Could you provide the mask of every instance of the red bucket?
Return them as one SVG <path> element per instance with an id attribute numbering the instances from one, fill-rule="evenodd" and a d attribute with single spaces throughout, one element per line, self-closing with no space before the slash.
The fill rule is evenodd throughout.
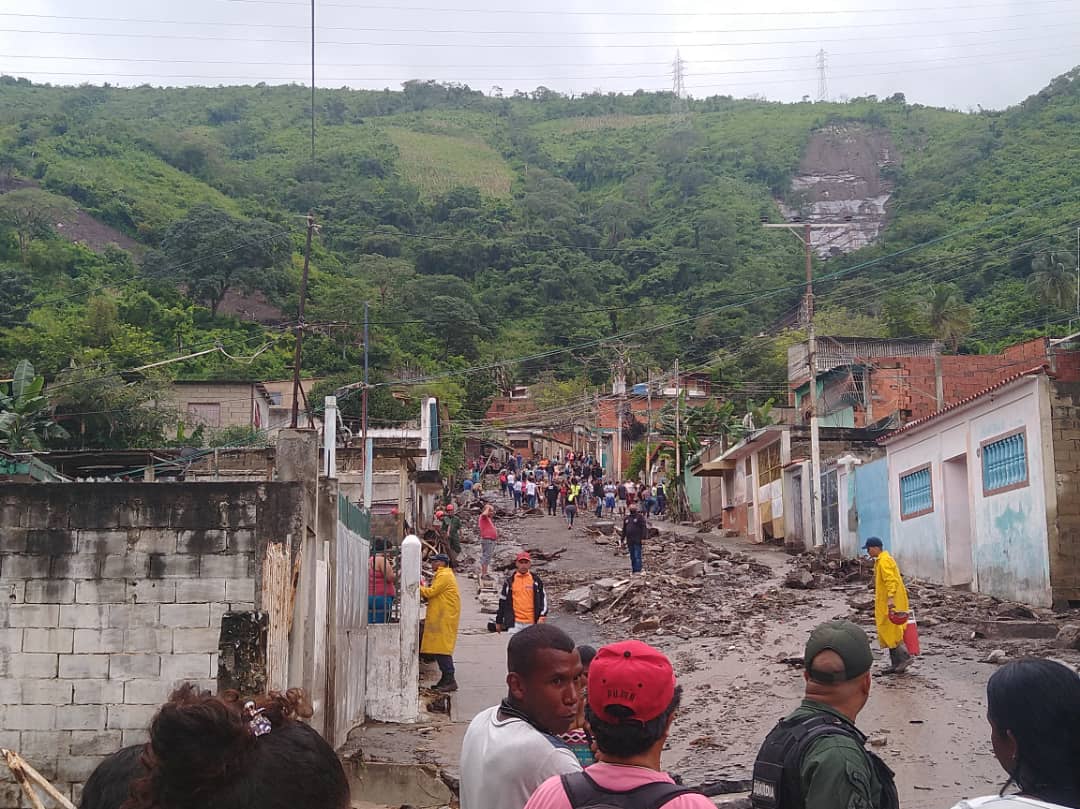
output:
<path id="1" fill-rule="evenodd" d="M 915 620 L 913 612 L 904 627 L 903 640 L 908 652 L 912 655 L 920 655 L 920 646 L 916 620 Z"/>

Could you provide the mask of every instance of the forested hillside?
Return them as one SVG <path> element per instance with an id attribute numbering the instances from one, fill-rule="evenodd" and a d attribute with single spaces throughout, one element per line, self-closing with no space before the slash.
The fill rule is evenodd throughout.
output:
<path id="1" fill-rule="evenodd" d="M 836 103 L 785 104 L 718 98 L 690 102 L 685 115 L 673 115 L 670 94 L 594 95 L 571 99 L 541 89 L 531 95 L 497 99 L 456 86 L 412 82 L 401 92 L 317 91 L 315 159 L 311 158 L 309 90 L 299 86 L 166 89 L 37 86 L 7 77 L 0 81 L 0 241 L 0 371 L 26 358 L 53 383 L 60 412 L 78 413 L 79 443 L 137 443 L 160 426 L 122 422 L 117 402 L 150 397 L 162 377 L 285 378 L 290 370 L 307 212 L 316 220 L 303 372 L 340 380 L 358 380 L 363 302 L 371 303 L 371 359 L 376 380 L 429 376 L 460 422 L 479 419 L 492 392 L 513 379 L 566 381 L 568 391 L 607 383 L 615 349 L 628 353 L 634 374 L 672 364 L 711 369 L 739 402 L 778 391 L 803 277 L 802 247 L 786 233 L 762 229 L 761 221 L 776 221 L 810 134 L 829 126 L 888 130 L 899 156 L 886 170 L 896 187 L 881 243 L 816 265 L 819 333 L 940 337 L 955 351 L 989 350 L 1028 334 L 1066 328 L 1077 308 L 1075 252 L 1080 211 L 1080 71 L 1073 71 L 1014 108 L 999 112 L 961 113 L 906 104 L 903 96 Z M 73 244 L 55 224 L 73 221 L 76 206 L 113 230 L 127 249 Z M 382 387 L 375 396 L 375 418 L 394 418 L 408 411 Z M 133 376 L 120 372 L 217 346 L 223 350 Z M 229 313 L 258 293 L 261 324 Z"/>

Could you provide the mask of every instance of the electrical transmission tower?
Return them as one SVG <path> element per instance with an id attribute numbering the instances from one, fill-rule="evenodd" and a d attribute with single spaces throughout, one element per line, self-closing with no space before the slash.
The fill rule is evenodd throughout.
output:
<path id="1" fill-rule="evenodd" d="M 681 59 L 681 55 L 678 50 L 673 64 L 673 83 L 672 116 L 676 123 L 685 123 L 688 116 L 688 103 L 685 92 L 685 62 Z"/>
<path id="2" fill-rule="evenodd" d="M 818 84 L 817 101 L 828 101 L 827 65 L 827 53 L 824 49 L 820 49 L 817 54 Z"/>

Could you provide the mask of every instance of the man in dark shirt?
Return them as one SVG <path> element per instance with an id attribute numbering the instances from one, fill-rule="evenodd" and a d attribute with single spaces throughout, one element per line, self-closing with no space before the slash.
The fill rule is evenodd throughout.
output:
<path id="1" fill-rule="evenodd" d="M 623 528 L 623 538 L 627 545 L 630 557 L 632 573 L 641 573 L 643 569 L 643 543 L 648 531 L 648 524 L 646 518 L 639 510 L 637 504 L 630 504 L 629 509 L 630 514 L 624 519 Z"/>

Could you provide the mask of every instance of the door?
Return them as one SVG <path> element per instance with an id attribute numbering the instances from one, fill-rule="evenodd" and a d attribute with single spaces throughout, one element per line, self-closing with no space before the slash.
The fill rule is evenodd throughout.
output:
<path id="1" fill-rule="evenodd" d="M 822 521 L 823 541 L 829 554 L 839 553 L 840 547 L 838 490 L 837 470 L 833 469 L 821 475 L 821 493 Z"/>
<path id="2" fill-rule="evenodd" d="M 966 454 L 947 460 L 942 466 L 946 531 L 945 543 L 946 557 L 946 583 L 951 586 L 965 586 L 971 588 L 974 582 L 973 548 L 967 458 Z"/>

